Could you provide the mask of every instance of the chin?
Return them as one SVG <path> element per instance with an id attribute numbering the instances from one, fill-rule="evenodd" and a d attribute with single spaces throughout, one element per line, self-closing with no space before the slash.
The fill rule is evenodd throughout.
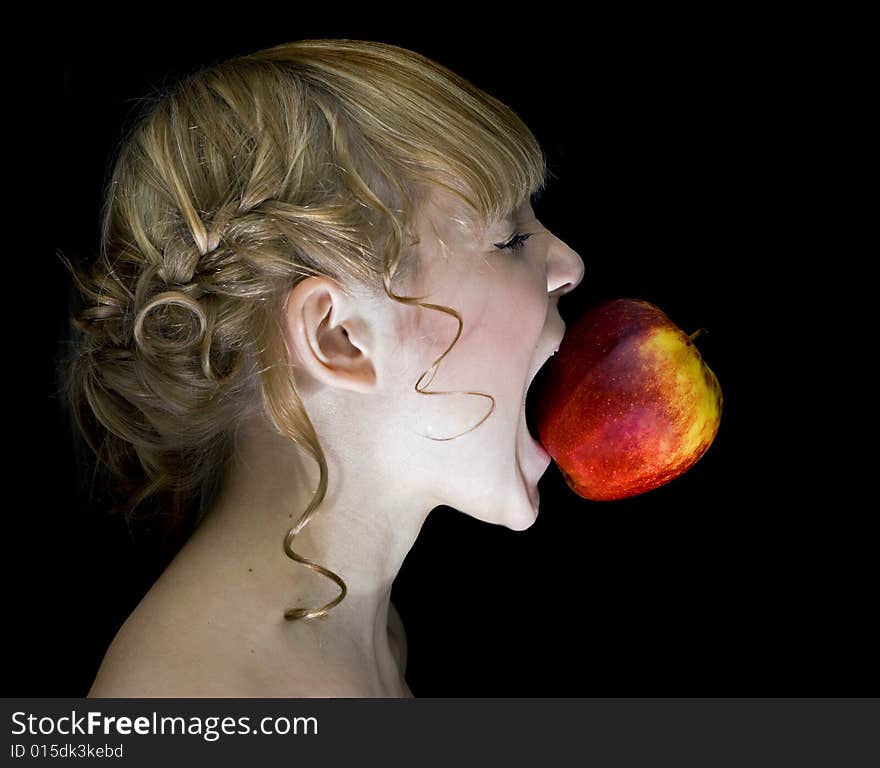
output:
<path id="1" fill-rule="evenodd" d="M 515 477 L 508 486 L 507 500 L 503 507 L 501 524 L 513 531 L 523 531 L 533 526 L 539 514 L 540 496 L 536 482 L 531 482 L 527 480 L 517 459 Z"/>
<path id="2" fill-rule="evenodd" d="M 472 494 L 466 503 L 460 498 L 456 499 L 448 498 L 443 504 L 479 521 L 501 526 L 513 531 L 523 531 L 534 525 L 539 513 L 540 494 L 535 483 L 528 483 L 517 463 L 513 461 L 504 474 L 492 482 L 484 483 L 478 493 Z"/>
<path id="3" fill-rule="evenodd" d="M 514 523 L 505 524 L 505 527 L 513 531 L 523 531 L 531 527 L 537 519 L 537 515 L 532 514 L 528 519 L 520 521 L 514 524 Z"/>
<path id="4" fill-rule="evenodd" d="M 530 493 L 522 484 L 506 509 L 502 519 L 496 522 L 513 531 L 523 531 L 534 525 L 539 513 L 539 505 L 540 499 L 536 488 L 532 488 Z"/>
<path id="5" fill-rule="evenodd" d="M 527 500 L 513 520 L 506 524 L 506 527 L 514 531 L 522 531 L 531 527 L 537 519 L 539 512 L 539 498 Z"/>
<path id="6" fill-rule="evenodd" d="M 522 486 L 517 492 L 504 498 L 496 496 L 479 507 L 448 505 L 477 520 L 487 523 L 502 526 L 513 531 L 522 531 L 531 527 L 536 521 L 538 514 L 538 497 L 530 498 Z"/>

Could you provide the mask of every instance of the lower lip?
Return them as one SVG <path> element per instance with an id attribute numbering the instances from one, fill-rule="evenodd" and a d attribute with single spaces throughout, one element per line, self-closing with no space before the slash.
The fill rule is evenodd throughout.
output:
<path id="1" fill-rule="evenodd" d="M 533 438 L 526 427 L 525 431 L 528 446 L 525 450 L 525 469 L 521 463 L 520 473 L 528 494 L 536 510 L 540 504 L 540 495 L 538 489 L 538 482 L 545 472 L 552 459 L 540 443 Z"/>
<path id="2" fill-rule="evenodd" d="M 526 425 L 525 416 L 523 412 L 523 430 L 525 437 L 525 442 L 529 445 L 530 452 L 533 457 L 536 464 L 540 463 L 541 467 L 541 476 L 551 462 L 552 458 L 543 447 L 531 434 Z"/>
<path id="3" fill-rule="evenodd" d="M 528 440 L 535 452 L 545 464 L 545 468 L 552 461 L 551 457 L 540 443 L 533 438 L 529 432 L 528 434 Z"/>

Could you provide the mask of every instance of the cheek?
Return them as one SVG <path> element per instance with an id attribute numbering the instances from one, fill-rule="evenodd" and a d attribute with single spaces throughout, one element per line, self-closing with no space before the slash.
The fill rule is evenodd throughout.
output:
<path id="1" fill-rule="evenodd" d="M 523 386 L 532 367 L 545 322 L 547 309 L 546 302 L 532 292 L 521 291 L 519 295 L 498 293 L 493 299 L 493 305 L 484 313 L 482 322 L 476 323 L 468 341 L 470 348 L 484 361 L 476 367 L 502 396 L 510 395 L 519 404 Z"/>
<path id="2" fill-rule="evenodd" d="M 471 390 L 481 383 L 496 389 L 522 390 L 522 377 L 527 376 L 545 323 L 547 310 L 547 295 L 537 283 L 537 276 L 524 265 L 498 259 L 486 264 L 484 268 L 463 271 L 452 280 L 448 274 L 444 288 L 424 300 L 430 303 L 454 309 L 461 314 L 461 335 L 438 366 L 431 389 L 454 387 Z M 419 360 L 427 368 L 450 346 L 458 329 L 458 322 L 454 315 L 423 307 L 419 309 L 420 321 L 414 336 Z"/>
<path id="3" fill-rule="evenodd" d="M 493 319 L 495 343 L 503 344 L 509 352 L 525 352 L 529 357 L 533 354 L 546 322 L 548 299 L 546 291 L 536 285 L 535 276 L 531 273 L 522 275 L 518 281 L 512 283 L 507 290 L 499 290 L 492 298 L 494 305 L 490 313 Z"/>

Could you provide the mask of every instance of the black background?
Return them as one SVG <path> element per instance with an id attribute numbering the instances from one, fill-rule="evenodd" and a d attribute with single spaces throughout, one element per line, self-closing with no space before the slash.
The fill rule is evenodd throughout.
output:
<path id="1" fill-rule="evenodd" d="M 431 514 L 396 580 L 393 596 L 410 637 L 407 680 L 415 696 L 819 696 L 876 693 L 877 674 L 869 672 L 870 561 L 875 534 L 864 509 L 834 497 L 835 449 L 812 431 L 824 408 L 796 361 L 797 337 L 818 338 L 791 309 L 802 301 L 803 243 L 794 244 L 790 196 L 801 146 L 789 115 L 808 70 L 793 65 L 760 21 L 647 19 L 544 28 L 529 21 L 464 25 L 455 31 L 391 33 L 387 24 L 313 23 L 293 17 L 246 25 L 250 31 L 145 30 L 141 35 L 71 36 L 56 74 L 56 185 L 64 201 L 55 211 L 56 247 L 75 259 L 97 246 L 100 197 L 112 154 L 137 100 L 194 67 L 289 40 L 319 36 L 376 39 L 412 48 L 439 61 L 510 105 L 527 121 L 546 151 L 555 177 L 534 209 L 544 224 L 581 254 L 588 271 L 580 288 L 559 303 L 566 322 L 606 297 L 633 296 L 657 303 L 683 330 L 708 329 L 697 345 L 722 384 L 725 400 L 721 428 L 710 450 L 686 475 L 646 495 L 619 502 L 591 503 L 572 494 L 553 464 L 541 480 L 541 515 L 524 533 L 482 523 L 442 506 Z M 15 575 L 9 625 L 17 650 L 6 673 L 3 696 L 83 696 L 114 634 L 156 577 L 148 557 L 129 542 L 123 526 L 103 518 L 77 491 L 72 449 L 55 390 L 56 357 L 66 337 L 68 287 L 59 259 L 48 255 L 46 303 L 37 316 L 42 368 L 27 390 L 34 403 L 23 463 L 41 469 L 26 508 L 13 514 L 16 538 L 6 553 Z"/>

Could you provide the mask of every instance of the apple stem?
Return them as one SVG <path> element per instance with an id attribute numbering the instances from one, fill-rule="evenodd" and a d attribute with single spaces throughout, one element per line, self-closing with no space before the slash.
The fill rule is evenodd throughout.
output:
<path id="1" fill-rule="evenodd" d="M 705 332 L 706 332 L 706 328 L 700 328 L 693 333 L 689 335 L 689 338 L 692 342 L 696 340 L 699 336 Z"/>

